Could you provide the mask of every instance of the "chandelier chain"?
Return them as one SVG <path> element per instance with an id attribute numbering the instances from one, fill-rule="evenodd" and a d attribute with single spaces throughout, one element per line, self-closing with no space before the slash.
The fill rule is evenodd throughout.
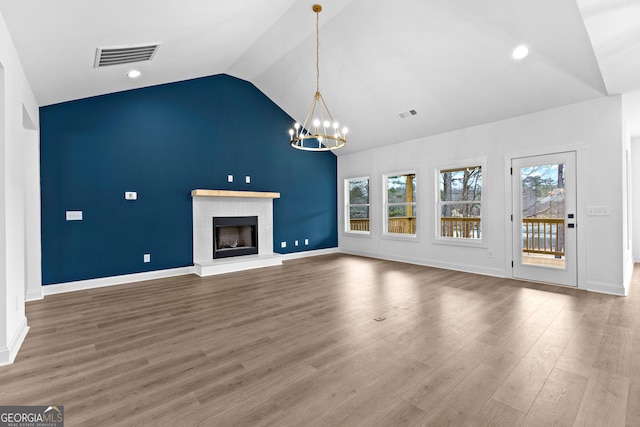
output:
<path id="1" fill-rule="evenodd" d="M 320 72 L 319 67 L 319 12 L 316 12 L 316 91 L 319 92 L 319 76 Z"/>

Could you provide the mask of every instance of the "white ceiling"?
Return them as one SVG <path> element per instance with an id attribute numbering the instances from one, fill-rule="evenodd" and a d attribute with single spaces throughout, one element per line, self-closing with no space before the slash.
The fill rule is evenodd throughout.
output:
<path id="1" fill-rule="evenodd" d="M 365 0 L 323 0 L 320 18 L 320 88 L 335 118 L 350 129 L 349 144 L 336 155 L 431 135 L 623 92 L 631 134 L 640 135 L 640 0 L 400 0 L 392 2 L 373 2 Z M 295 119 L 302 121 L 315 91 L 315 15 L 311 10 L 312 0 L 184 0 L 180 2 L 164 0 L 122 0 L 100 1 L 74 0 L 0 0 L 0 12 L 6 21 L 30 83 L 41 106 L 118 91 L 223 73 L 250 81 Z M 97 48 L 132 46 L 159 42 L 160 48 L 152 61 L 131 65 L 119 65 L 97 69 L 93 67 Z M 518 44 L 527 44 L 530 56 L 517 62 L 509 55 Z M 134 67 L 143 72 L 142 77 L 131 81 L 125 74 Z M 419 115 L 400 120 L 398 113 L 415 108 Z M 283 129 L 283 141 L 288 142 L 287 129 Z"/>

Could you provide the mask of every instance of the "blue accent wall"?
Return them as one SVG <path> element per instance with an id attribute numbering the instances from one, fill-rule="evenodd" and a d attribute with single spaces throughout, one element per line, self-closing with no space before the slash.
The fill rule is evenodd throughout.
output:
<path id="1" fill-rule="evenodd" d="M 281 253 L 337 247 L 337 159 L 331 152 L 312 153 L 292 149 L 287 142 L 292 119 L 251 83 L 226 75 L 208 77 L 112 94 L 48 106 L 40 108 L 41 151 L 42 257 L 43 285 L 188 266 L 192 265 L 192 209 L 191 190 L 198 188 L 281 192 L 281 198 L 274 200 L 274 251 Z M 65 214 L 69 210 L 83 210 L 83 221 L 66 221 Z M 124 200 L 124 191 L 137 191 L 138 201 Z M 144 253 L 151 253 L 151 263 L 143 263 Z M 234 183 L 227 183 L 227 174 L 234 174 Z M 280 249 L 280 241 L 287 241 L 287 249 Z M 251 184 L 245 184 L 245 175 L 251 176 Z M 309 246 L 304 246 L 304 238 L 309 238 Z"/>

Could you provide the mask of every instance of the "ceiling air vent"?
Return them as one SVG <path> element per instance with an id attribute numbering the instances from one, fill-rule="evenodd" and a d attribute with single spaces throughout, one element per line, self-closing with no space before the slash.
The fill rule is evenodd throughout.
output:
<path id="1" fill-rule="evenodd" d="M 115 48 L 98 48 L 96 52 L 96 57 L 94 67 L 96 68 L 113 65 L 132 63 L 151 60 L 155 54 L 159 46 L 160 45 L 155 45 L 137 46 L 133 47 Z"/>
<path id="2" fill-rule="evenodd" d="M 403 112 L 398 114 L 400 118 L 408 118 L 417 115 L 417 114 L 416 110 L 408 110 L 410 111 Z"/>

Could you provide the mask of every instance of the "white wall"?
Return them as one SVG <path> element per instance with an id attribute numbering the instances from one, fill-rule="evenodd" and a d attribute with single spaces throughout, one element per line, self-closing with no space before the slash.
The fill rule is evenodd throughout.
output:
<path id="1" fill-rule="evenodd" d="M 632 181 L 631 185 L 632 189 L 631 195 L 632 207 L 632 233 L 633 237 L 632 242 L 634 262 L 640 262 L 640 137 L 631 139 L 631 159 Z"/>
<path id="2" fill-rule="evenodd" d="M 623 216 L 622 220 L 623 230 L 622 248 L 623 254 L 623 280 L 625 287 L 625 296 L 628 292 L 628 288 L 631 282 L 634 264 L 633 253 L 633 226 L 632 222 L 633 216 L 633 211 L 632 176 L 633 170 L 631 166 L 631 139 L 624 106 L 626 97 L 623 94 L 622 99 L 623 108 L 622 111 L 622 166 L 621 171 L 623 206 Z"/>
<path id="3" fill-rule="evenodd" d="M 338 157 L 338 178 L 339 206 L 344 206 L 344 178 L 370 176 L 371 222 L 371 236 L 365 237 L 345 233 L 344 207 L 339 212 L 339 249 L 344 252 L 511 278 L 511 268 L 510 197 L 510 181 L 507 174 L 511 158 L 572 150 L 577 151 L 578 213 L 578 280 L 580 288 L 618 294 L 625 294 L 623 240 L 623 145 L 621 96 L 603 98 L 506 120 Z M 486 157 L 487 165 L 483 175 L 483 203 L 487 208 L 487 216 L 482 220 L 486 247 L 461 247 L 434 243 L 435 233 L 435 168 L 459 164 L 465 160 Z M 396 240 L 382 237 L 382 174 L 415 169 L 418 176 L 418 231 L 416 241 Z M 610 206 L 610 216 L 586 217 L 586 206 Z"/>
<path id="4" fill-rule="evenodd" d="M 32 200 L 34 190 L 39 196 L 39 189 L 34 188 L 33 177 L 28 181 L 26 177 L 33 174 L 33 167 L 37 153 L 38 131 L 33 129 L 25 130 L 25 114 L 30 118 L 26 122 L 34 128 L 39 121 L 37 104 L 26 78 L 5 21 L 0 14 L 0 66 L 2 70 L 0 89 L 0 121 L 2 133 L 0 139 L 0 365 L 12 362 L 28 330 L 25 314 L 25 282 L 28 253 L 36 249 L 26 244 L 26 225 L 25 207 L 39 210 L 39 204 L 34 206 Z"/>
<path id="5" fill-rule="evenodd" d="M 43 298 L 41 266 L 41 229 L 40 178 L 40 152 L 39 129 L 39 116 L 32 117 L 29 111 L 39 113 L 37 106 L 23 107 L 23 136 L 24 158 L 23 170 L 26 189 L 24 202 L 25 218 L 25 278 L 26 282 L 25 297 L 27 301 L 41 299 Z"/>

